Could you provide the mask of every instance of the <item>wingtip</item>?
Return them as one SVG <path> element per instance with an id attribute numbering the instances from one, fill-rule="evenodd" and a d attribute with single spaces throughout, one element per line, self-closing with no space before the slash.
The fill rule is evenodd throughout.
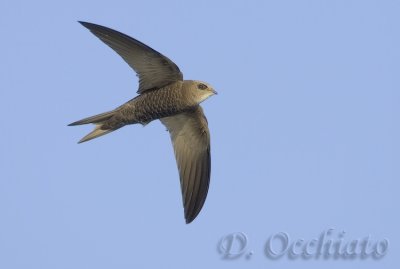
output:
<path id="1" fill-rule="evenodd" d="M 197 216 L 185 216 L 185 220 L 186 224 L 188 224 L 192 223 Z"/>

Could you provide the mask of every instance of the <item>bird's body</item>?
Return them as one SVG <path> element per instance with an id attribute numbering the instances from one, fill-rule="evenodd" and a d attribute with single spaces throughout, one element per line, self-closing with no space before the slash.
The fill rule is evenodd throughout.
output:
<path id="1" fill-rule="evenodd" d="M 144 125 L 159 118 L 167 128 L 170 133 L 180 174 L 182 192 L 184 204 L 186 223 L 191 222 L 201 210 L 207 195 L 210 177 L 211 166 L 210 151 L 210 139 L 207 121 L 199 104 L 206 99 L 216 93 L 210 85 L 204 82 L 193 80 L 183 80 L 183 76 L 178 67 L 169 59 L 142 43 L 128 36 L 114 30 L 90 23 L 80 22 L 104 42 L 116 51 L 137 73 L 139 77 L 139 95 L 113 110 L 80 120 L 69 125 L 78 125 L 92 123 L 96 125 L 95 129 L 78 142 L 85 142 L 116 130 L 126 125 L 139 123 Z"/>
<path id="2" fill-rule="evenodd" d="M 121 115 L 124 116 L 128 124 L 137 123 L 146 124 L 151 121 L 157 119 L 170 116 L 184 112 L 198 106 L 198 101 L 192 93 L 190 86 L 196 82 L 190 81 L 179 81 L 159 89 L 146 92 L 129 101 L 120 107 Z"/>
<path id="3" fill-rule="evenodd" d="M 145 124 L 153 120 L 177 114 L 192 108 L 198 104 L 194 102 L 183 102 L 182 100 L 187 100 L 184 89 L 182 82 L 177 82 L 175 83 L 156 90 L 146 92 L 142 94 L 123 105 L 122 109 L 128 117 L 131 116 L 133 121 Z M 130 114 L 129 108 L 124 108 L 127 106 L 133 107 L 132 114 Z"/>

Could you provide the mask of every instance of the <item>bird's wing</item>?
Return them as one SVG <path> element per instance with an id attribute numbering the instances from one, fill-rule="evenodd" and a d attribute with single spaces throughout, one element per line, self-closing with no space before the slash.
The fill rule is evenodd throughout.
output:
<path id="1" fill-rule="evenodd" d="M 139 87 L 138 92 L 139 94 L 151 89 L 160 88 L 174 82 L 183 80 L 183 76 L 178 67 L 178 66 L 165 56 L 139 41 L 129 36 L 109 28 L 102 26 L 86 22 L 80 22 L 83 26 L 87 28 L 95 35 L 119 54 L 134 70 L 139 78 Z"/>
<path id="2" fill-rule="evenodd" d="M 199 106 L 194 110 L 173 116 L 160 119 L 167 128 L 170 133 L 174 149 L 179 172 L 186 223 L 189 223 L 194 220 L 202 208 L 206 198 L 208 191 L 210 179 L 211 164 L 210 149 L 210 136 L 206 117 L 204 116 L 202 108 Z"/>

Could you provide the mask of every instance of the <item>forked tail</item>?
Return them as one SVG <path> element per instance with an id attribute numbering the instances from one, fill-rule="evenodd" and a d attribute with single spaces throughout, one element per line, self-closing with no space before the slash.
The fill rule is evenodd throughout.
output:
<path id="1" fill-rule="evenodd" d="M 115 114 L 118 111 L 114 110 L 112 111 L 111 111 L 92 116 L 72 123 L 67 126 L 70 126 L 81 125 L 90 123 L 95 124 L 95 129 L 91 132 L 82 138 L 78 143 L 80 143 L 85 142 L 98 137 L 109 133 L 120 128 L 121 126 L 116 127 L 112 127 L 109 125 L 104 125 L 104 123 L 111 119 Z"/>

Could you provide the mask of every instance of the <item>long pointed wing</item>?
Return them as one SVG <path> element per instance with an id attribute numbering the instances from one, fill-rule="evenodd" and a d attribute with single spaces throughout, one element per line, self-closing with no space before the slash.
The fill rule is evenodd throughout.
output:
<path id="1" fill-rule="evenodd" d="M 156 88 L 160 88 L 176 81 L 183 80 L 183 76 L 178 67 L 178 66 L 165 56 L 139 41 L 127 35 L 106 27 L 86 22 L 80 22 L 83 26 L 87 28 L 95 35 L 115 51 L 132 67 L 139 77 L 139 87 L 138 94 L 143 93 L 144 91 Z"/>
<path id="2" fill-rule="evenodd" d="M 166 126 L 170 133 L 174 149 L 179 172 L 186 223 L 192 222 L 199 213 L 202 208 L 206 198 L 208 191 L 210 179 L 211 164 L 210 149 L 210 136 L 207 121 L 200 106 L 192 111 L 161 119 L 161 122 Z"/>

